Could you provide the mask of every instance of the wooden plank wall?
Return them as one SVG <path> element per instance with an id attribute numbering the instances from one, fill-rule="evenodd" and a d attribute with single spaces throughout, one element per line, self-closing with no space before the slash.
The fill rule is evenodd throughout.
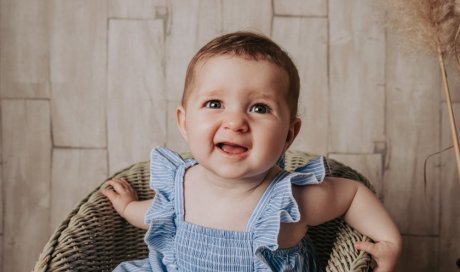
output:
<path id="1" fill-rule="evenodd" d="M 253 30 L 270 36 L 289 52 L 299 68 L 302 86 L 299 111 L 303 122 L 302 131 L 292 148 L 328 155 L 351 166 L 369 177 L 379 196 L 396 220 L 404 236 L 405 245 L 398 271 L 456 271 L 455 260 L 460 257 L 460 207 L 456 199 L 460 192 L 460 184 L 452 150 L 428 159 L 426 187 L 423 176 L 425 158 L 452 144 L 438 69 L 434 57 L 403 53 L 398 44 L 398 37 L 383 28 L 376 9 L 370 1 L 358 0 L 252 0 L 51 0 L 39 1 L 17 0 L 0 0 L 0 221 L 0 271 L 29 271 L 52 231 L 79 200 L 112 173 L 132 163 L 148 159 L 149 148 L 158 145 L 165 145 L 178 151 L 188 150 L 176 130 L 175 109 L 180 100 L 187 63 L 199 47 L 220 33 L 238 30 Z M 451 69 L 456 113 L 460 114 L 459 75 Z"/>

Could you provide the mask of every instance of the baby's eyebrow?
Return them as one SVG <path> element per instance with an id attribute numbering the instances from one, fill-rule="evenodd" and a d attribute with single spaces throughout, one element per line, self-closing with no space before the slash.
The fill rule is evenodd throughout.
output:
<path id="1" fill-rule="evenodd" d="M 200 95 L 213 96 L 219 96 L 225 93 L 226 92 L 220 89 L 213 89 L 211 90 L 204 90 L 200 92 Z"/>
<path id="2" fill-rule="evenodd" d="M 270 100 L 277 100 L 277 97 L 274 95 L 270 95 L 265 92 L 251 92 L 249 96 L 251 98 L 256 98 Z"/>

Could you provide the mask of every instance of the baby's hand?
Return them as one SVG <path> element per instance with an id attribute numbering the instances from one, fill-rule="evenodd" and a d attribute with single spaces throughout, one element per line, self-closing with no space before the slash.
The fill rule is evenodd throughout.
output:
<path id="1" fill-rule="evenodd" d="M 125 218 L 125 211 L 127 206 L 132 202 L 137 200 L 137 196 L 136 192 L 130 184 L 124 179 L 113 179 L 106 182 L 109 186 L 108 186 L 101 190 L 101 193 L 107 197 L 111 202 L 116 211 L 123 217 Z"/>
<path id="2" fill-rule="evenodd" d="M 377 267 L 372 272 L 389 272 L 394 271 L 401 251 L 401 246 L 395 243 L 385 241 L 381 241 L 376 243 L 368 242 L 356 242 L 354 247 L 358 250 L 362 250 L 370 254 L 373 258 L 377 264 Z"/>

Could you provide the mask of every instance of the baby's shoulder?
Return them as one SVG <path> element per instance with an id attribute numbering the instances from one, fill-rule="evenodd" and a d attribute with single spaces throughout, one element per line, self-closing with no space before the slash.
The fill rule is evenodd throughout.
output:
<path id="1" fill-rule="evenodd" d="M 294 198 L 300 207 L 311 202 L 317 201 L 318 195 L 320 193 L 325 190 L 324 187 L 323 182 L 318 184 L 304 185 L 300 186 L 298 185 L 292 184 L 292 193 Z"/>

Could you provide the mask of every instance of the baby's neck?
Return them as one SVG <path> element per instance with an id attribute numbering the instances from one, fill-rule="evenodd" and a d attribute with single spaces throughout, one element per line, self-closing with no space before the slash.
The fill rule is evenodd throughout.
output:
<path id="1" fill-rule="evenodd" d="M 236 179 L 232 178 L 228 178 L 222 177 L 207 169 L 198 165 L 197 174 L 204 183 L 213 191 L 217 194 L 224 194 L 228 197 L 232 197 L 242 196 L 253 193 L 253 192 L 261 189 L 264 190 L 279 170 L 275 167 L 270 169 L 267 171 L 255 176 L 248 177 Z"/>

